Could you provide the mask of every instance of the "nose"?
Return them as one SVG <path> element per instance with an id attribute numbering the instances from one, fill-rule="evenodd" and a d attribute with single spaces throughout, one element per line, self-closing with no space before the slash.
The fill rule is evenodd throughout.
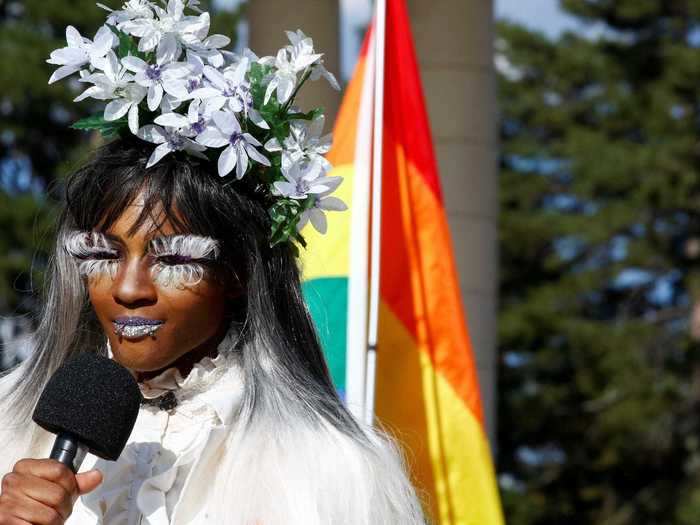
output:
<path id="1" fill-rule="evenodd" d="M 112 294 L 115 301 L 123 306 L 134 307 L 155 303 L 157 300 L 157 291 L 150 274 L 150 269 L 146 258 L 131 257 L 121 265 L 112 286 Z"/>

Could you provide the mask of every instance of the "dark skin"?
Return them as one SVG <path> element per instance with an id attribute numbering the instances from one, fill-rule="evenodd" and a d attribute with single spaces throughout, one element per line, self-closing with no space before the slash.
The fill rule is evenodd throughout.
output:
<path id="1" fill-rule="evenodd" d="M 206 356 L 216 357 L 218 345 L 225 335 L 227 324 L 225 320 L 227 301 L 240 295 L 240 288 L 223 285 L 212 271 L 206 271 L 203 280 L 196 285 L 183 288 L 162 286 L 152 279 L 149 270 L 155 259 L 147 250 L 150 237 L 178 233 L 168 221 L 157 227 L 148 221 L 130 238 L 127 232 L 138 216 L 143 202 L 140 194 L 106 233 L 115 237 L 112 243 L 119 253 L 118 271 L 114 281 L 109 275 L 100 275 L 90 279 L 88 286 L 89 297 L 96 315 L 111 345 L 114 360 L 126 367 L 140 381 L 154 377 L 170 367 L 177 367 L 184 378 L 190 372 L 194 364 Z M 22 459 L 15 464 L 13 470 L 2 478 L 0 497 L 0 525 L 60 525 L 67 520 L 78 497 L 95 489 L 103 481 L 102 473 L 96 469 L 75 475 L 64 465 L 52 459 Z M 154 335 L 130 339 L 116 334 L 111 321 L 118 316 L 140 316 L 166 321 Z"/>

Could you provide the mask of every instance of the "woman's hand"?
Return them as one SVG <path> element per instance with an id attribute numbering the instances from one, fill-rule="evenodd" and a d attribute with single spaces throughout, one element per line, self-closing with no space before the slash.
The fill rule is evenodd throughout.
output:
<path id="1" fill-rule="evenodd" d="M 75 475 L 68 467 L 53 459 L 22 459 L 14 465 L 13 471 L 2 478 L 0 498 L 0 525 L 63 525 L 72 512 L 73 506 L 78 497 L 95 489 L 102 481 L 102 473 L 96 469 Z"/>

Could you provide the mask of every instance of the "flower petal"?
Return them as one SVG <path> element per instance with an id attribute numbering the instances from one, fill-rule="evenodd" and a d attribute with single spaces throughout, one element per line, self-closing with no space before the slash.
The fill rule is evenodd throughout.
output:
<path id="1" fill-rule="evenodd" d="M 180 47 L 177 41 L 175 33 L 170 32 L 165 34 L 158 44 L 156 55 L 157 64 L 161 65 L 166 63 L 175 61 L 178 57 Z"/>
<path id="2" fill-rule="evenodd" d="M 172 149 L 168 143 L 163 143 L 158 146 L 153 152 L 148 161 L 146 168 L 149 168 L 155 164 L 160 160 L 166 155 L 172 151 Z"/>
<path id="3" fill-rule="evenodd" d="M 162 126 L 167 126 L 176 128 L 180 128 L 185 127 L 189 125 L 189 121 L 186 117 L 182 115 L 177 113 L 173 112 L 161 115 L 154 119 L 154 122 Z"/>
<path id="4" fill-rule="evenodd" d="M 259 147 L 263 145 L 253 136 L 249 133 L 244 133 L 243 136 L 247 144 L 250 144 L 254 146 Z"/>
<path id="5" fill-rule="evenodd" d="M 229 140 L 223 136 L 219 129 L 213 126 L 209 126 L 201 133 L 196 137 L 196 141 L 201 144 L 208 147 L 218 148 L 229 144 Z"/>
<path id="6" fill-rule="evenodd" d="M 122 63 L 126 69 L 133 72 L 138 73 L 145 71 L 148 67 L 148 65 L 145 61 L 138 57 L 129 55 L 121 59 Z"/>
<path id="7" fill-rule="evenodd" d="M 70 48 L 71 47 L 80 47 L 83 43 L 83 39 L 78 30 L 74 26 L 70 25 L 66 27 L 66 40 Z"/>
<path id="8" fill-rule="evenodd" d="M 79 70 L 81 66 L 65 65 L 57 69 L 51 76 L 48 83 L 51 84 L 68 76 L 74 73 Z"/>
<path id="9" fill-rule="evenodd" d="M 275 76 L 270 82 L 267 87 L 264 99 L 264 104 L 267 104 L 272 94 L 275 90 L 276 89 L 278 84 L 278 80 Z"/>
<path id="10" fill-rule="evenodd" d="M 221 91 L 217 89 L 210 87 L 203 87 L 205 88 L 200 88 L 192 91 L 189 95 L 193 98 L 197 98 L 205 100 L 206 99 L 221 95 Z"/>
<path id="11" fill-rule="evenodd" d="M 267 166 L 271 166 L 270 161 L 256 150 L 253 146 L 245 145 L 245 150 L 249 157 L 254 160 L 263 165 Z"/>
<path id="12" fill-rule="evenodd" d="M 77 102 L 84 100 L 86 98 L 90 97 L 94 98 L 98 98 L 103 92 L 102 88 L 96 86 L 92 86 L 84 91 L 72 101 Z"/>
<path id="13" fill-rule="evenodd" d="M 299 222 L 297 224 L 297 231 L 301 231 L 307 223 L 309 219 L 309 212 L 308 210 L 301 213 L 300 216 Z"/>
<path id="14" fill-rule="evenodd" d="M 296 193 L 296 185 L 289 182 L 283 181 L 275 181 L 274 186 L 282 196 L 288 196 L 292 195 Z"/>
<path id="15" fill-rule="evenodd" d="M 317 202 L 317 207 L 325 210 L 338 211 L 344 211 L 348 209 L 346 203 L 340 199 L 336 197 L 330 196 L 322 198 Z"/>
<path id="16" fill-rule="evenodd" d="M 124 116 L 130 108 L 131 102 L 125 99 L 121 98 L 120 99 L 116 99 L 107 104 L 104 111 L 104 119 L 108 121 L 113 121 L 118 119 Z"/>
<path id="17" fill-rule="evenodd" d="M 55 50 L 50 55 L 51 63 L 58 65 L 78 64 L 82 65 L 88 61 L 88 57 L 84 50 L 78 48 L 67 47 Z"/>
<path id="18" fill-rule="evenodd" d="M 204 75 L 214 86 L 220 90 L 225 90 L 228 86 L 226 79 L 219 71 L 209 65 L 205 65 L 203 71 Z"/>
<path id="19" fill-rule="evenodd" d="M 253 108 L 248 109 L 248 115 L 251 122 L 261 129 L 270 129 L 269 125 L 263 118 L 259 112 Z"/>
<path id="20" fill-rule="evenodd" d="M 231 145 L 223 150 L 218 160 L 218 172 L 220 177 L 225 176 L 233 170 L 236 165 L 238 159 L 234 147 Z"/>
<path id="21" fill-rule="evenodd" d="M 146 125 L 138 130 L 137 136 L 143 140 L 154 143 L 159 144 L 166 142 L 166 137 L 163 132 L 163 129 L 158 126 L 154 125 Z"/>
<path id="22" fill-rule="evenodd" d="M 133 104 L 128 113 L 128 123 L 130 131 L 134 134 L 138 134 L 139 126 L 139 119 L 138 106 L 137 104 Z"/>
<path id="23" fill-rule="evenodd" d="M 210 48 L 220 48 L 228 46 L 231 42 L 230 38 L 224 35 L 218 34 L 214 34 L 206 38 L 202 43 L 205 47 Z"/>
<path id="24" fill-rule="evenodd" d="M 139 42 L 138 50 L 142 52 L 149 52 L 153 50 L 159 43 L 161 38 L 161 33 L 151 27 L 149 30 L 145 31 L 143 36 Z"/>
<path id="25" fill-rule="evenodd" d="M 216 125 L 224 134 L 229 136 L 236 132 L 240 132 L 241 128 L 234 114 L 228 111 L 217 111 L 211 114 Z"/>
<path id="26" fill-rule="evenodd" d="M 325 215 L 323 211 L 317 208 L 311 208 L 309 211 L 310 220 L 313 226 L 319 233 L 324 234 L 327 232 L 327 220 Z"/>
<path id="27" fill-rule="evenodd" d="M 296 79 L 286 75 L 281 77 L 280 77 L 278 86 L 277 91 L 277 97 L 280 103 L 283 104 L 287 102 L 291 96 L 294 90 L 296 83 Z"/>
<path id="28" fill-rule="evenodd" d="M 162 99 L 163 93 L 163 89 L 162 85 L 158 84 L 153 84 L 148 89 L 147 103 L 148 107 L 151 111 L 156 111 Z"/>
<path id="29" fill-rule="evenodd" d="M 238 160 L 236 167 L 236 175 L 237 179 L 241 179 L 244 176 L 249 164 L 248 157 L 245 152 L 243 145 L 240 142 L 236 147 L 237 154 Z"/>
<path id="30" fill-rule="evenodd" d="M 276 138 L 272 138 L 265 143 L 264 147 L 267 151 L 274 152 L 280 151 L 283 149 L 282 148 L 279 142 Z"/>

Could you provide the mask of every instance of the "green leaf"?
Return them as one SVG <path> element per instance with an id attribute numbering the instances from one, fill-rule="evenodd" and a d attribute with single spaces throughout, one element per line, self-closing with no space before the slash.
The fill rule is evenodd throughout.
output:
<path id="1" fill-rule="evenodd" d="M 68 127 L 73 129 L 84 130 L 98 130 L 104 138 L 109 138 L 115 136 L 128 127 L 128 121 L 126 116 L 123 117 L 114 121 L 106 121 L 101 113 L 81 119 Z"/>

